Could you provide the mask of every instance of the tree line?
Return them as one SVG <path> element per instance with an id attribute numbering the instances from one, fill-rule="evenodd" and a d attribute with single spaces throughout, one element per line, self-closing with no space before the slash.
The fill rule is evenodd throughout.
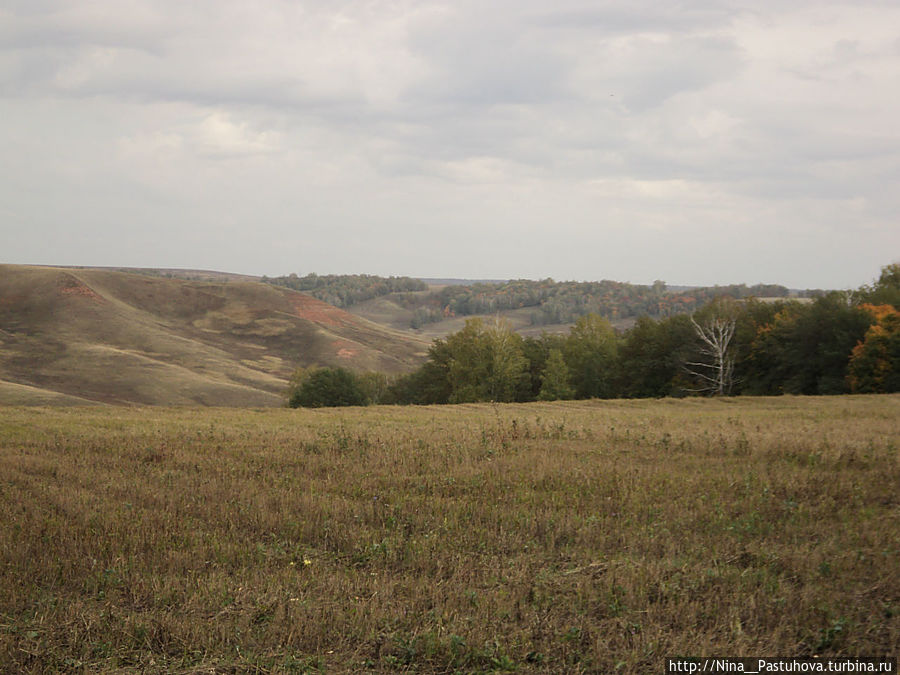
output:
<path id="1" fill-rule="evenodd" d="M 337 307 L 344 308 L 375 298 L 394 293 L 405 293 L 429 290 L 423 281 L 407 277 L 382 277 L 374 275 L 320 275 L 312 273 L 301 277 L 296 274 L 276 277 L 261 277 L 263 282 L 288 288 L 306 293 Z"/>
<path id="2" fill-rule="evenodd" d="M 659 318 L 640 316 L 632 328 L 618 335 L 607 318 L 593 312 L 578 318 L 567 335 L 545 333 L 539 337 L 521 337 L 504 320 L 469 319 L 462 330 L 431 343 L 427 360 L 417 371 L 389 381 L 384 375 L 323 368 L 302 372 L 292 385 L 290 405 L 360 405 L 368 403 L 429 404 L 493 401 L 501 402 L 591 398 L 633 398 L 716 394 L 753 395 L 900 392 L 900 264 L 885 266 L 878 281 L 852 292 L 830 292 L 806 303 L 791 299 L 764 302 L 752 298 L 716 297 L 691 313 Z"/>
<path id="3" fill-rule="evenodd" d="M 264 282 L 301 291 L 338 307 L 345 308 L 389 294 L 398 305 L 412 312 L 410 327 L 416 329 L 447 318 L 490 314 L 519 309 L 530 309 L 530 325 L 569 324 L 588 314 L 598 314 L 613 321 L 643 316 L 661 318 L 695 311 L 711 300 L 721 296 L 739 299 L 754 297 L 789 297 L 792 291 L 777 284 L 733 285 L 679 289 L 669 289 L 663 280 L 644 285 L 606 280 L 594 282 L 555 281 L 550 278 L 542 280 L 514 280 L 498 283 L 480 282 L 464 285 L 451 285 L 429 292 L 426 282 L 408 277 L 383 277 L 372 275 L 319 275 L 312 273 L 305 276 L 294 274 L 276 277 L 261 277 Z M 826 292 L 819 290 L 800 291 L 798 297 L 818 297 Z"/>
<path id="4" fill-rule="evenodd" d="M 397 298 L 398 304 L 414 311 L 411 326 L 415 328 L 450 317 L 493 314 L 499 312 L 529 308 L 531 325 L 568 324 L 587 314 L 598 314 L 613 321 L 645 315 L 657 318 L 692 312 L 716 297 L 746 298 L 753 297 L 788 297 L 791 291 L 783 286 L 770 284 L 717 286 L 685 289 L 669 289 L 664 281 L 656 281 L 651 286 L 605 280 L 597 282 L 556 281 L 546 280 L 512 280 L 501 284 L 485 283 L 447 287 L 427 294 L 405 295 Z M 799 297 L 822 295 L 823 291 L 802 291 Z"/>

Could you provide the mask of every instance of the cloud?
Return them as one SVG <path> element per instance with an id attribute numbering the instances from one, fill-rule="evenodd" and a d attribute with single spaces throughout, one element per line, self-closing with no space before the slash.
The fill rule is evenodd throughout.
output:
<path id="1" fill-rule="evenodd" d="M 194 123 L 170 129 L 139 133 L 119 139 L 118 144 L 121 153 L 133 159 L 168 158 L 169 162 L 177 159 L 183 161 L 189 153 L 199 157 L 220 159 L 241 158 L 278 152 L 279 134 L 271 130 L 261 131 L 253 129 L 249 123 L 244 121 L 234 121 L 230 115 L 222 112 L 212 112 Z"/>
<path id="2" fill-rule="evenodd" d="M 593 92 L 596 97 L 610 96 L 623 104 L 628 112 L 639 113 L 654 108 L 676 95 L 701 91 L 719 81 L 734 78 L 741 65 L 740 53 L 735 44 L 723 38 L 703 36 L 676 36 L 664 34 L 639 34 L 615 38 L 602 46 L 592 63 L 585 61 L 581 71 L 576 71 L 574 86 L 579 91 Z"/>
<path id="3" fill-rule="evenodd" d="M 339 3 L 231 0 L 211 4 L 161 0 L 12 0 L 0 11 L 0 149 L 9 160 L 0 173 L 6 228 L 24 231 L 7 254 L 34 261 L 67 217 L 106 245 L 105 259 L 114 265 L 119 250 L 139 255 L 120 222 L 171 223 L 172 246 L 152 249 L 188 261 L 193 245 L 225 227 L 240 246 L 204 249 L 205 265 L 251 272 L 360 271 L 375 258 L 380 272 L 440 275 L 659 278 L 667 268 L 682 281 L 771 281 L 821 286 L 874 277 L 873 260 L 900 245 L 891 225 L 899 208 L 900 138 L 895 119 L 900 103 L 899 7 L 890 2 L 757 2 L 751 7 L 728 0 L 698 0 L 672 5 L 573 0 L 453 0 L 345 0 Z M 711 278 L 690 243 L 727 248 L 729 237 L 744 244 L 743 259 L 719 270 L 741 277 Z M 846 270 L 831 262 L 818 279 L 794 279 L 788 258 L 836 260 L 832 240 L 841 242 Z M 791 249 L 780 258 L 761 255 L 760 231 L 769 243 L 781 237 Z M 88 264 L 97 250 L 69 245 L 58 253 Z M 273 248 L 243 231 L 281 242 Z M 660 246 L 643 241 L 652 232 Z"/>
<path id="4" fill-rule="evenodd" d="M 7 51 L 15 51 L 21 72 L 5 83 L 21 93 L 85 96 L 99 95 L 140 100 L 194 102 L 201 105 L 244 104 L 291 108 L 362 102 L 377 105 L 396 100 L 408 79 L 416 76 L 416 65 L 406 54 L 404 34 L 419 9 L 386 16 L 366 3 L 347 3 L 343 8 L 309 3 L 222 1 L 211 7 L 171 1 L 113 3 L 96 0 L 88 3 L 46 3 L 40 15 L 25 11 L 10 13 L 2 36 Z"/>
<path id="5" fill-rule="evenodd" d="M 273 152 L 275 148 L 275 133 L 268 131 L 258 132 L 251 129 L 246 122 L 233 122 L 226 113 L 212 113 L 201 122 L 197 130 L 195 141 L 203 153 L 220 156 L 239 156 Z"/>

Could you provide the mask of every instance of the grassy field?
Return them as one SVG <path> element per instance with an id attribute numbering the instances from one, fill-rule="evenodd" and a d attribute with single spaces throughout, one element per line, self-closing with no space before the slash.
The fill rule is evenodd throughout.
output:
<path id="1" fill-rule="evenodd" d="M 862 397 L 581 402 L 542 404 L 310 410 L 108 408 L 0 408 L 0 672 L 176 672 L 661 673 L 666 655 L 895 655 L 900 639 L 900 396 Z"/>

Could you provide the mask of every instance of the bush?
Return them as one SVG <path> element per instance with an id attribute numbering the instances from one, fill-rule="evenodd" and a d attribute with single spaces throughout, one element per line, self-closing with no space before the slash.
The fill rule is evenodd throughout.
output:
<path id="1" fill-rule="evenodd" d="M 293 408 L 300 407 L 315 407 L 360 406 L 367 404 L 367 398 L 362 384 L 357 376 L 349 370 L 340 368 L 320 368 L 308 371 L 304 375 L 293 387 L 289 394 L 288 405 Z"/>

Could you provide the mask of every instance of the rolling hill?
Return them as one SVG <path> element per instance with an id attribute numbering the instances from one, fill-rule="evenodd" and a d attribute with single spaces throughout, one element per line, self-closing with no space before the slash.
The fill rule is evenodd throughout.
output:
<path id="1" fill-rule="evenodd" d="M 737 284 L 709 287 L 668 287 L 662 280 L 646 285 L 606 280 L 591 282 L 541 280 L 475 281 L 444 279 L 414 279 L 407 277 L 381 277 L 370 275 L 320 275 L 312 273 L 302 277 L 295 274 L 271 278 L 262 276 L 261 281 L 304 292 L 368 320 L 424 338 L 441 338 L 462 328 L 467 318 L 505 318 L 515 331 L 523 335 L 539 336 L 543 333 L 566 333 L 576 320 L 590 312 L 607 318 L 618 330 L 628 330 L 639 317 L 664 318 L 677 314 L 690 313 L 717 297 L 783 299 L 790 297 L 822 295 L 821 291 L 793 291 L 777 284 Z"/>
<path id="2" fill-rule="evenodd" d="M 410 371 L 424 360 L 428 343 L 404 333 L 380 326 L 298 292 L 253 281 L 191 281 L 106 270 L 0 265 L 0 404 L 78 404 L 89 403 L 250 406 L 281 405 L 288 377 L 298 366 L 335 365 L 393 373 Z"/>

